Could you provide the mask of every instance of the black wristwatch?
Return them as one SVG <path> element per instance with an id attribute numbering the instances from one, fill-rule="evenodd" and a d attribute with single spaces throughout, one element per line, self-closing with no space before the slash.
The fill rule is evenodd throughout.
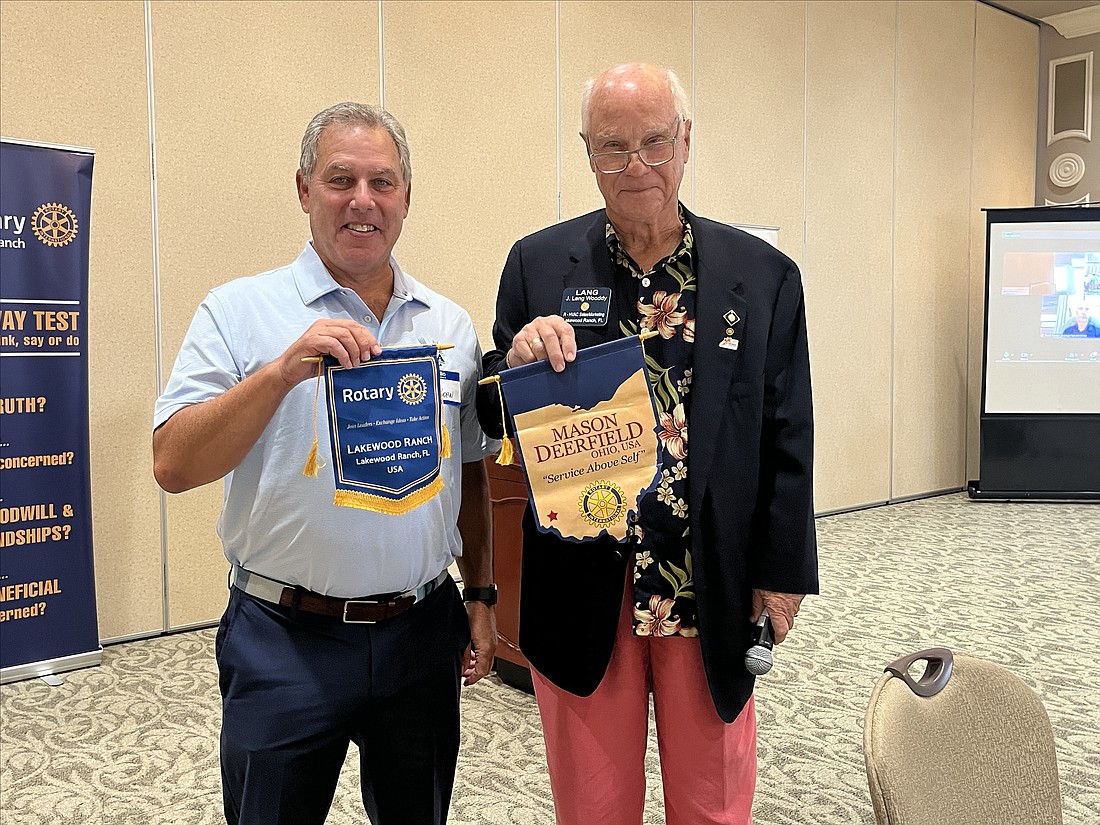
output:
<path id="1" fill-rule="evenodd" d="M 498 590 L 495 584 L 482 587 L 465 587 L 463 593 L 463 601 L 466 602 L 474 601 L 483 602 L 490 606 L 496 605 L 498 600 Z"/>

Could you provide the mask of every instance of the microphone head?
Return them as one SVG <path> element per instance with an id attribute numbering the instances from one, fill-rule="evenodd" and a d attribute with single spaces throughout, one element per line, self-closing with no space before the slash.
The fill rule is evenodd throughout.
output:
<path id="1" fill-rule="evenodd" d="M 762 645 L 755 645 L 748 650 L 745 655 L 745 666 L 748 671 L 755 676 L 761 676 L 767 673 L 771 670 L 773 663 L 773 654 L 771 649 Z"/>

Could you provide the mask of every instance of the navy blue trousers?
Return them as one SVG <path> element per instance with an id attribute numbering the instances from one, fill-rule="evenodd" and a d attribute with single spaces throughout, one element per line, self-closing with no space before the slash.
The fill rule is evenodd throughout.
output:
<path id="1" fill-rule="evenodd" d="M 223 705 L 221 763 L 225 815 L 228 825 L 322 825 L 330 807 L 350 742 L 359 747 L 363 804 L 373 825 L 445 825 L 455 773 L 459 743 L 459 690 L 463 651 L 469 640 L 468 619 L 454 582 L 449 579 L 422 601 L 395 618 L 373 625 L 347 625 L 342 621 L 272 605 L 233 588 L 215 643 Z"/>

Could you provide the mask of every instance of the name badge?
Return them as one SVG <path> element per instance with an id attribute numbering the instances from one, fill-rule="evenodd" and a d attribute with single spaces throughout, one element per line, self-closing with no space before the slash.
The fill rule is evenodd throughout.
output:
<path id="1" fill-rule="evenodd" d="M 440 393 L 443 403 L 451 405 L 461 405 L 461 392 L 460 373 L 451 371 L 440 370 Z"/>
<path id="2" fill-rule="evenodd" d="M 607 325 L 612 290 L 608 288 L 580 287 L 567 289 L 563 292 L 560 315 L 565 321 L 574 326 L 603 326 Z"/>

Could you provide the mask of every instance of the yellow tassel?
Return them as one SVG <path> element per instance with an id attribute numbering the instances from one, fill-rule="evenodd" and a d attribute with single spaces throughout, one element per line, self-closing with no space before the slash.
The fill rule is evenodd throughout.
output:
<path id="1" fill-rule="evenodd" d="M 510 439 L 506 435 L 502 439 L 501 448 L 496 460 L 496 464 L 504 466 L 511 465 L 514 460 L 514 450 Z"/>
<path id="2" fill-rule="evenodd" d="M 317 376 L 315 393 L 314 414 L 313 426 L 314 432 L 314 437 L 311 450 L 303 469 L 303 475 L 310 477 L 317 477 L 319 468 L 317 459 L 318 447 L 318 412 L 317 410 L 323 370 L 323 359 L 317 361 Z"/>
<path id="3" fill-rule="evenodd" d="M 503 392 L 498 382 L 497 390 L 500 407 L 501 421 L 503 433 L 502 440 L 501 449 L 497 456 L 496 463 L 502 466 L 507 466 L 512 464 L 514 460 L 514 451 L 512 443 L 507 434 L 507 417 L 504 406 L 503 396 Z"/>
<path id="4" fill-rule="evenodd" d="M 312 447 L 303 470 L 303 474 L 308 477 L 316 477 L 318 474 L 317 460 L 318 442 L 315 438 Z"/>
<path id="5" fill-rule="evenodd" d="M 441 426 L 441 445 L 440 454 L 441 458 L 447 458 L 451 457 L 451 441 L 448 429 L 444 422 Z"/>

